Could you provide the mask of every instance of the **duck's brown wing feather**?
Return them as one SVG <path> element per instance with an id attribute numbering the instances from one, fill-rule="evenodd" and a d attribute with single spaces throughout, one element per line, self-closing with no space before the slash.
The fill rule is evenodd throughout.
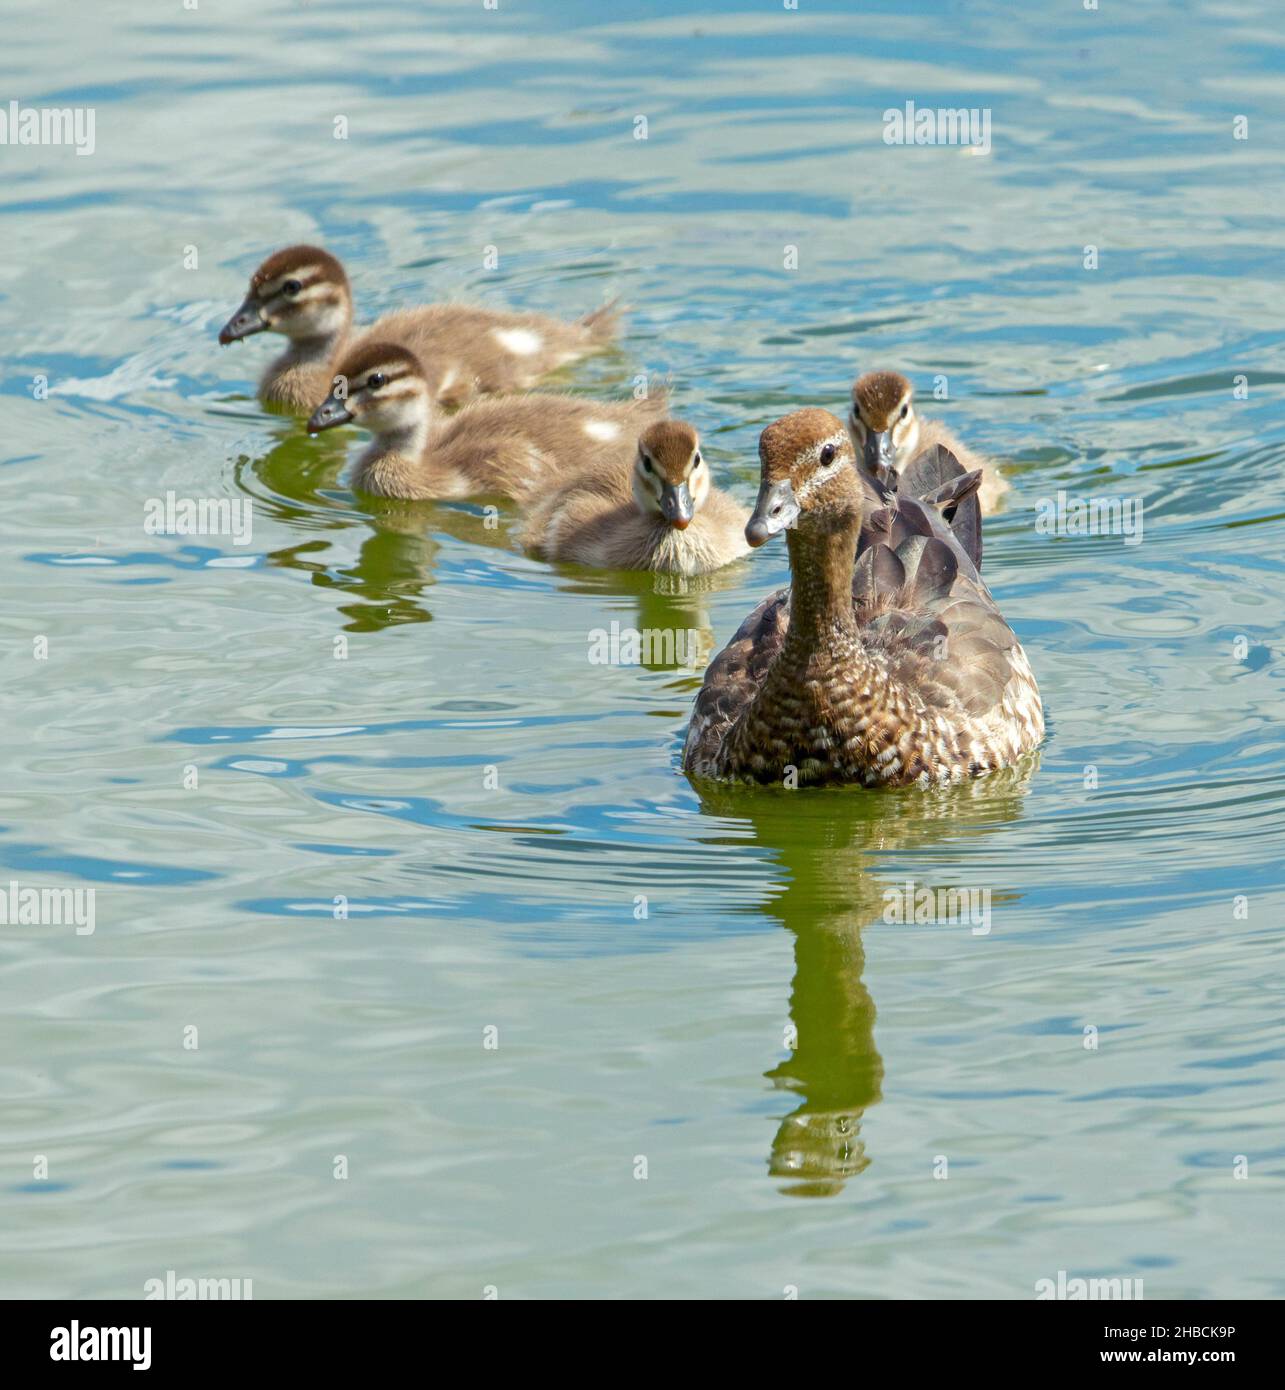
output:
<path id="1" fill-rule="evenodd" d="M 982 470 L 966 471 L 952 452 L 941 444 L 934 444 L 917 455 L 902 473 L 897 484 L 899 496 L 919 499 L 939 512 L 976 569 L 980 570 L 982 559 L 982 517 L 978 493 L 983 477 Z"/>
<path id="2" fill-rule="evenodd" d="M 746 618 L 726 646 L 712 661 L 706 672 L 704 683 L 696 698 L 684 745 L 683 764 L 685 768 L 698 767 L 717 752 L 729 728 L 757 692 L 784 640 L 789 620 L 789 591 L 787 587 L 764 599 Z"/>
<path id="3" fill-rule="evenodd" d="M 867 650 L 884 654 L 893 680 L 918 694 L 928 708 L 980 717 L 1000 706 L 1013 672 L 1012 654 L 1018 641 L 956 540 L 918 534 L 907 537 L 894 550 L 881 543 L 869 546 L 860 554 L 854 575 L 854 600 L 857 623 Z"/>

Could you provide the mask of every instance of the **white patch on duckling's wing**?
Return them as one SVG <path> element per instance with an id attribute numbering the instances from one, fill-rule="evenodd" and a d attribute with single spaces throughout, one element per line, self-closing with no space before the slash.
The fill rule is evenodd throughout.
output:
<path id="1" fill-rule="evenodd" d="M 620 435 L 620 425 L 609 421 L 591 420 L 584 424 L 584 432 L 592 438 L 601 442 L 610 442 Z"/>
<path id="2" fill-rule="evenodd" d="M 527 329 L 493 329 L 493 336 L 507 352 L 520 356 L 530 356 L 539 352 L 543 346 L 543 340 L 539 334 Z"/>

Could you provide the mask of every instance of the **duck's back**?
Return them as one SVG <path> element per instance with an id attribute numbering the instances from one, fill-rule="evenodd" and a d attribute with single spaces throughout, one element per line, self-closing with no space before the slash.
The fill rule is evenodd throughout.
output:
<path id="1" fill-rule="evenodd" d="M 1043 714 L 1037 686 L 1022 647 L 963 548 L 933 508 L 903 497 L 895 506 L 871 517 L 859 540 L 853 584 L 854 615 L 865 650 L 882 656 L 893 685 L 912 694 L 917 708 L 903 714 L 906 742 L 926 741 L 940 762 L 957 765 L 962 776 L 1009 764 L 1043 737 Z"/>

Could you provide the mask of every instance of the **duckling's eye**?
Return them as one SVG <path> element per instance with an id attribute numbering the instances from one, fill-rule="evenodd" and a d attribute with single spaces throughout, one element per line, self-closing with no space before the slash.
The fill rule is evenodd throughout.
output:
<path id="1" fill-rule="evenodd" d="M 653 471 L 650 460 L 645 456 L 640 456 L 641 463 L 643 471 L 649 474 Z"/>
<path id="2" fill-rule="evenodd" d="M 836 452 L 834 445 L 830 444 L 825 444 L 820 453 L 820 462 L 823 466 L 828 465 L 833 462 Z"/>
<path id="3" fill-rule="evenodd" d="M 292 297 L 298 294 L 302 288 L 301 284 L 298 280 L 292 279 L 283 284 L 281 288 L 283 293 Z"/>
<path id="4" fill-rule="evenodd" d="M 901 408 L 900 414 L 900 418 L 904 419 L 908 416 L 909 407 L 908 403 L 904 403 Z"/>
<path id="5" fill-rule="evenodd" d="M 694 455 L 693 462 L 693 468 L 699 467 L 703 462 L 701 454 L 698 452 Z"/>
<path id="6" fill-rule="evenodd" d="M 386 382 L 387 378 L 383 373 L 376 372 L 371 374 L 367 379 L 365 385 L 365 389 L 377 389 L 383 386 Z"/>

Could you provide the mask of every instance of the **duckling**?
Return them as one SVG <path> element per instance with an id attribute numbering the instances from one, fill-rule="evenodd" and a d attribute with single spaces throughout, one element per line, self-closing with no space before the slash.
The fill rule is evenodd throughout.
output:
<path id="1" fill-rule="evenodd" d="M 370 494 L 412 500 L 501 495 L 524 503 L 581 468 L 609 469 L 628 465 L 639 430 L 667 410 L 663 391 L 641 400 L 607 404 L 569 395 L 536 393 L 478 399 L 451 416 L 435 418 L 436 382 L 405 345 L 368 341 L 348 352 L 338 363 L 335 388 L 308 420 L 310 435 L 351 421 L 374 434 L 374 441 L 358 461 L 353 485 Z"/>
<path id="2" fill-rule="evenodd" d="M 742 781 L 788 783 L 793 768 L 798 782 L 929 786 L 958 781 L 1012 764 L 1043 738 L 1043 707 L 1027 657 L 967 555 L 935 508 L 901 493 L 885 494 L 855 463 L 855 451 L 842 422 L 824 410 L 795 411 L 765 428 L 760 439 L 761 485 L 746 537 L 754 547 L 786 531 L 793 587 L 762 602 L 708 669 L 686 736 L 683 766 L 694 775 Z"/>
<path id="3" fill-rule="evenodd" d="M 618 332 L 618 313 L 614 300 L 573 323 L 533 313 L 509 313 L 457 303 L 442 303 L 389 313 L 354 335 L 352 295 L 348 278 L 339 260 L 321 248 L 299 244 L 271 254 L 252 275 L 246 299 L 218 334 L 223 345 L 266 331 L 288 337 L 290 347 L 269 365 L 259 385 L 260 400 L 302 412 L 311 410 L 329 391 L 339 358 L 350 348 L 371 342 L 401 343 L 433 369 L 438 402 L 456 406 L 478 394 L 528 389 L 541 376 L 608 344 Z"/>
<path id="4" fill-rule="evenodd" d="M 687 576 L 709 574 L 749 552 L 744 530 L 750 512 L 712 485 L 696 430 L 681 420 L 666 419 L 649 425 L 640 436 L 634 458 L 608 470 L 590 469 L 576 475 L 535 505 L 522 534 L 522 543 L 543 559 L 569 561 L 604 568 L 643 570 Z"/>
<path id="5" fill-rule="evenodd" d="M 979 497 L 982 512 L 993 512 L 1010 485 L 997 468 L 960 443 L 948 428 L 936 420 L 920 420 L 913 406 L 913 386 L 907 378 L 897 372 L 879 371 L 864 373 L 854 382 L 848 426 L 858 458 L 876 481 L 896 488 L 899 474 L 923 451 L 939 443 L 956 457 L 966 472 L 981 467 L 983 474 Z"/>

